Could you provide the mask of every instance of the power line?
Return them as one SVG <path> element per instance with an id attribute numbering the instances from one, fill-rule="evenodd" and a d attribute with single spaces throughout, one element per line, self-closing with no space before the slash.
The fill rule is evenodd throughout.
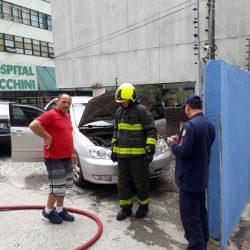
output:
<path id="1" fill-rule="evenodd" d="M 70 50 L 64 52 L 56 57 L 55 58 L 81 50 L 88 48 L 97 44 L 102 43 L 109 40 L 114 38 L 118 36 L 120 36 L 124 34 L 140 28 L 147 25 L 162 19 L 172 15 L 183 10 L 195 5 L 195 3 L 182 8 L 168 14 L 151 21 L 140 26 L 134 28 L 130 30 L 119 34 L 115 36 L 109 38 L 105 40 L 92 44 L 89 44 L 92 42 L 85 43 L 90 45 L 83 47 L 85 44 Z M 49 58 L 39 62 L 28 66 L 36 66 L 42 63 L 49 62 L 47 61 L 52 60 Z M 172 9 L 181 5 L 185 3 L 190 2 L 190 0 L 170 8 L 171 9 Z M 94 40 L 95 42 L 103 38 L 99 38 L 95 40 Z M 161 12 L 162 13 L 163 13 L 169 10 L 169 9 Z M 146 20 L 147 20 L 153 17 L 153 16 L 145 19 Z M 10 79 L 13 79 L 19 76 L 14 76 L 14 77 Z M 141 20 L 139 23 L 143 22 L 145 20 Z M 128 27 L 124 28 L 121 30 L 127 29 L 127 28 Z M 200 0 L 200 2 L 204 1 L 205 0 Z M 129 26 L 134 26 L 135 24 L 131 25 Z M 112 33 L 117 33 L 118 31 L 114 32 Z M 110 35 L 106 35 L 105 37 L 109 36 Z M 155 16 L 157 15 L 153 15 Z"/>
<path id="2" fill-rule="evenodd" d="M 224 49 L 231 59 L 234 64 L 237 65 L 235 60 L 232 55 L 229 49 L 227 48 L 229 47 L 226 47 L 223 40 L 219 40 L 217 41 L 222 43 L 221 44 Z"/>
<path id="3" fill-rule="evenodd" d="M 112 39 L 140 28 L 152 23 L 153 23 L 171 15 L 195 5 L 196 4 L 189 4 L 191 5 L 187 5 L 187 6 L 177 10 L 158 18 L 146 23 L 136 27 L 129 30 L 127 30 L 125 29 L 127 29 L 135 25 L 151 18 L 157 15 L 155 15 L 139 22 L 135 24 L 131 25 L 105 36 L 92 41 L 85 44 L 69 50 L 60 54 L 54 57 L 56 58 L 79 51 L 104 42 Z M 95 41 L 97 41 L 104 38 L 116 33 L 121 32 L 119 31 L 125 30 L 127 31 L 121 33 L 106 39 L 98 42 Z M 158 13 L 161 14 L 172 9 L 190 1 L 187 1 L 183 3 L 164 11 L 165 12 Z M 200 2 L 201 2 L 205 0 L 201 0 Z M 96 42 L 97 43 L 93 43 L 93 42 Z M 94 44 L 91 44 L 92 43 Z"/>

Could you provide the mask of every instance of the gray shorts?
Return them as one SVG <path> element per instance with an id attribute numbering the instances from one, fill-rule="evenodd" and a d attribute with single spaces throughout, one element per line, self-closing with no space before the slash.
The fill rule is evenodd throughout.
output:
<path id="1" fill-rule="evenodd" d="M 73 184 L 73 174 L 72 176 L 73 171 L 72 166 L 72 162 L 71 158 L 64 158 L 62 159 L 45 159 L 45 163 L 48 173 L 49 189 L 49 193 L 51 193 L 55 195 L 56 196 L 65 196 L 66 188 L 72 188 Z"/>

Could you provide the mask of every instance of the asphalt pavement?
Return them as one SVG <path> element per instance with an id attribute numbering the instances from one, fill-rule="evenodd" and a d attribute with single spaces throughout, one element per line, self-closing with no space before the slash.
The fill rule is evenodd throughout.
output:
<path id="1" fill-rule="evenodd" d="M 124 250 L 131 249 L 138 250 L 142 249 L 159 250 L 165 249 L 170 250 L 185 250 L 187 242 L 184 237 L 178 209 L 178 190 L 173 180 L 174 165 L 173 161 L 166 175 L 151 182 L 151 196 L 150 211 L 146 218 L 142 219 L 137 219 L 133 216 L 119 223 L 115 218 L 119 208 L 116 185 L 100 185 L 90 184 L 83 188 L 75 187 L 68 193 L 65 199 L 65 206 L 80 209 L 94 214 L 99 217 L 103 224 L 103 232 L 100 239 L 88 249 L 102 250 L 115 249 Z M 75 214 L 76 219 L 73 223 L 68 222 L 64 222 L 60 225 L 53 225 L 48 221 L 42 217 L 41 210 L 19 210 L 17 211 L 1 211 L 0 242 L 0 250 L 10 250 L 8 249 L 31 250 L 65 250 L 74 249 L 82 244 L 92 237 L 97 231 L 97 226 L 95 222 L 87 217 Z M 0 155 L 0 188 L 1 206 L 20 205 L 45 205 L 47 197 L 47 177 L 45 167 L 43 163 L 15 163 L 11 162 L 9 155 Z M 243 214 L 239 225 L 236 229 L 227 250 L 249 250 L 250 242 L 250 206 Z M 208 250 L 214 250 L 219 249 L 217 241 L 210 240 Z M 134 214 L 137 208 L 137 201 L 133 208 Z"/>

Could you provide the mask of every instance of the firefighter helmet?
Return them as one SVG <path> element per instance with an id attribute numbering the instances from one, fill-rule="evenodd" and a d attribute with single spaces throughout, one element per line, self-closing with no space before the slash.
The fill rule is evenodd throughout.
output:
<path id="1" fill-rule="evenodd" d="M 117 90 L 115 96 L 115 98 L 116 102 L 120 103 L 124 102 L 128 100 L 132 100 L 130 101 L 135 102 L 137 99 L 136 93 L 135 89 L 133 85 L 129 83 L 123 83 Z"/>

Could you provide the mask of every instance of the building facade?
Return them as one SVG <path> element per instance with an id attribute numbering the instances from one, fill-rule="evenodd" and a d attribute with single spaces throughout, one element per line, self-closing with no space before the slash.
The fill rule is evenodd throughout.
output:
<path id="1" fill-rule="evenodd" d="M 158 0 L 139 0 L 135 1 L 127 0 L 95 0 L 91 1 L 71 0 L 52 1 L 52 12 L 54 32 L 56 75 L 58 80 L 58 87 L 72 86 L 77 87 L 91 87 L 97 84 L 105 86 L 114 86 L 118 82 L 130 81 L 135 84 L 160 84 L 164 86 L 177 84 L 190 86 L 196 82 L 197 68 L 197 27 L 199 23 L 199 34 L 200 64 L 206 62 L 208 36 L 210 32 L 209 27 L 209 11 L 211 0 L 199 1 L 199 19 L 197 15 L 197 0 L 188 1 L 178 0 L 174 1 Z M 247 39 L 250 35 L 249 16 L 250 7 L 248 0 L 221 0 L 215 2 L 215 52 L 216 58 L 221 58 L 246 69 L 246 62 Z"/>
<path id="2" fill-rule="evenodd" d="M 50 0 L 8 0 L 4 1 L 0 0 L 0 99 L 5 100 L 10 100 L 23 103 L 27 103 L 42 107 L 53 97 L 57 96 L 62 90 L 56 88 L 55 69 L 53 36 L 52 29 L 51 6 Z"/>

